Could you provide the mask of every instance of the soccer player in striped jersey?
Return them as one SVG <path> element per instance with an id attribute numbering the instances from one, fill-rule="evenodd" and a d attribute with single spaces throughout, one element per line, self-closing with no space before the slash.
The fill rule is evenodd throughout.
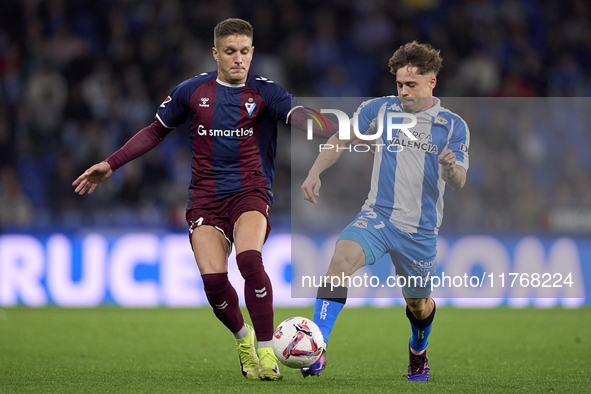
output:
<path id="1" fill-rule="evenodd" d="M 109 177 L 113 171 L 155 147 L 175 128 L 185 122 L 189 124 L 189 138 L 192 149 L 192 172 L 186 216 L 190 229 L 190 242 L 203 280 L 204 290 L 216 316 L 235 336 L 242 374 L 248 379 L 276 380 L 281 378 L 271 343 L 274 328 L 273 317 L 273 295 L 271 283 L 263 265 L 261 250 L 270 232 L 269 211 L 273 201 L 272 186 L 275 169 L 275 156 L 277 141 L 277 121 L 285 121 L 304 130 L 307 117 L 295 98 L 274 82 L 248 73 L 254 50 L 252 25 L 244 20 L 232 18 L 221 22 L 215 27 L 213 55 L 218 64 L 217 71 L 205 72 L 178 85 L 159 107 L 153 123 L 136 134 L 120 149 L 104 161 L 91 167 L 73 182 L 77 194 L 92 193 L 98 184 Z M 254 329 L 244 323 L 236 291 L 228 279 L 227 266 L 233 243 L 235 248 L 238 268 L 245 281 L 245 301 Z M 254 340 L 255 335 L 258 343 L 255 350 Z"/>
<path id="2" fill-rule="evenodd" d="M 390 148 L 376 149 L 369 195 L 359 214 L 341 233 L 327 272 L 327 287 L 319 287 L 313 321 L 320 327 L 327 343 L 337 317 L 345 304 L 348 290 L 346 286 L 330 287 L 330 278 L 349 276 L 364 265 L 371 265 L 387 253 L 391 256 L 398 275 L 405 277 L 422 277 L 424 282 L 408 280 L 402 292 L 407 305 L 406 312 L 412 330 L 409 345 L 409 363 L 407 375 L 410 381 L 427 381 L 430 372 L 426 349 L 436 308 L 430 296 L 430 278 L 436 271 L 436 239 L 443 215 L 443 197 L 446 184 L 456 191 L 464 187 L 468 165 L 469 130 L 462 118 L 441 106 L 440 100 L 433 95 L 442 61 L 439 52 L 427 44 L 420 44 L 415 41 L 400 47 L 389 61 L 390 70 L 397 78 L 398 95 L 379 98 L 364 102 L 357 111 L 359 132 L 370 135 L 383 126 L 384 133 L 375 144 L 384 144 Z M 320 174 L 336 162 L 351 140 L 340 140 L 336 134 L 326 144 L 341 149 L 322 149 L 302 186 L 304 198 L 316 205 L 320 189 Z M 412 139 L 401 130 L 388 142 L 385 137 L 386 122 L 391 112 L 413 113 L 418 123 L 409 130 L 417 140 Z M 302 369 L 303 376 L 320 375 L 326 365 L 326 353 L 314 365 Z"/>

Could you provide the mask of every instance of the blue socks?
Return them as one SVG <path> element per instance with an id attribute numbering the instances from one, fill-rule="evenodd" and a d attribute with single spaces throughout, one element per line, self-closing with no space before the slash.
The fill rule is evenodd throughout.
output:
<path id="1" fill-rule="evenodd" d="M 406 314 L 410 322 L 412 333 L 409 344 L 411 348 L 414 352 L 419 354 L 423 352 L 426 348 L 428 344 L 428 337 L 431 331 L 433 319 L 435 314 L 436 309 L 435 304 L 433 310 L 427 318 L 422 320 L 418 320 L 412 313 L 407 306 L 406 310 Z"/>
<path id="2" fill-rule="evenodd" d="M 325 287 L 318 288 L 318 290 L 313 319 L 320 329 L 327 344 L 331 332 L 338 316 L 347 301 L 347 287 L 336 287 L 332 289 Z M 435 303 L 433 310 L 427 318 L 419 321 L 412 313 L 408 307 L 406 309 L 406 315 L 410 322 L 412 333 L 409 344 L 412 350 L 416 353 L 420 354 L 425 350 L 428 344 L 428 338 L 430 334 L 436 309 Z"/>
<path id="3" fill-rule="evenodd" d="M 320 329 L 323 335 L 326 344 L 328 343 L 328 339 L 336 321 L 338 315 L 345 305 L 348 289 L 345 287 L 334 287 L 333 289 L 325 287 L 321 287 L 318 291 L 313 319 Z"/>

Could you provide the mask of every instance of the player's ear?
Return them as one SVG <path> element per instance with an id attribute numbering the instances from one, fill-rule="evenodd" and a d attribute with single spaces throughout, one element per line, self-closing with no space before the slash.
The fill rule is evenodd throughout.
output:
<path id="1" fill-rule="evenodd" d="M 437 82 L 437 78 L 434 76 L 430 78 L 429 85 L 429 86 L 432 91 L 435 87 Z"/>
<path id="2" fill-rule="evenodd" d="M 217 63 L 218 60 L 218 52 L 216 47 L 212 47 L 212 53 L 214 58 Z"/>

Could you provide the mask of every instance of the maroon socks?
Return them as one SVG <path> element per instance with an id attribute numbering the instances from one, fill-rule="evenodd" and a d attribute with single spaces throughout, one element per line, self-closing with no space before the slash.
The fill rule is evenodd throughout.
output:
<path id="1" fill-rule="evenodd" d="M 242 314 L 240 310 L 238 297 L 236 291 L 229 281 L 227 272 L 223 273 L 215 273 L 202 275 L 205 293 L 209 302 L 213 309 L 216 316 L 232 333 L 236 333 L 244 326 L 244 322 Z"/>
<path id="2" fill-rule="evenodd" d="M 255 330 L 258 343 L 271 341 L 274 329 L 273 316 L 273 299 L 272 286 L 269 278 L 264 269 L 261 253 L 255 250 L 248 250 L 237 255 L 237 265 L 245 281 L 244 293 L 246 305 Z M 227 272 L 225 273 L 215 273 L 202 275 L 204 290 L 217 318 L 233 333 L 239 332 L 244 326 L 244 320 L 240 310 L 238 297 L 236 291 L 229 281 Z"/>
<path id="3" fill-rule="evenodd" d="M 256 250 L 249 250 L 238 254 L 236 258 L 238 267 L 245 281 L 245 302 L 254 326 L 255 331 L 258 342 L 271 341 L 274 330 L 273 317 L 273 297 L 271 281 L 264 269 L 261 253 Z"/>

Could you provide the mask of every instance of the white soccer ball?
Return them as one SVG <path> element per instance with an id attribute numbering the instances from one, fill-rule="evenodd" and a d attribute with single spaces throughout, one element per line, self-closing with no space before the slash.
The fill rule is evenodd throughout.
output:
<path id="1" fill-rule="evenodd" d="M 291 317 L 279 324 L 273 335 L 272 344 L 275 355 L 281 363 L 291 368 L 300 368 L 310 366 L 319 359 L 326 346 L 323 337 L 322 333 L 319 328 L 313 321 L 303 317 Z"/>

